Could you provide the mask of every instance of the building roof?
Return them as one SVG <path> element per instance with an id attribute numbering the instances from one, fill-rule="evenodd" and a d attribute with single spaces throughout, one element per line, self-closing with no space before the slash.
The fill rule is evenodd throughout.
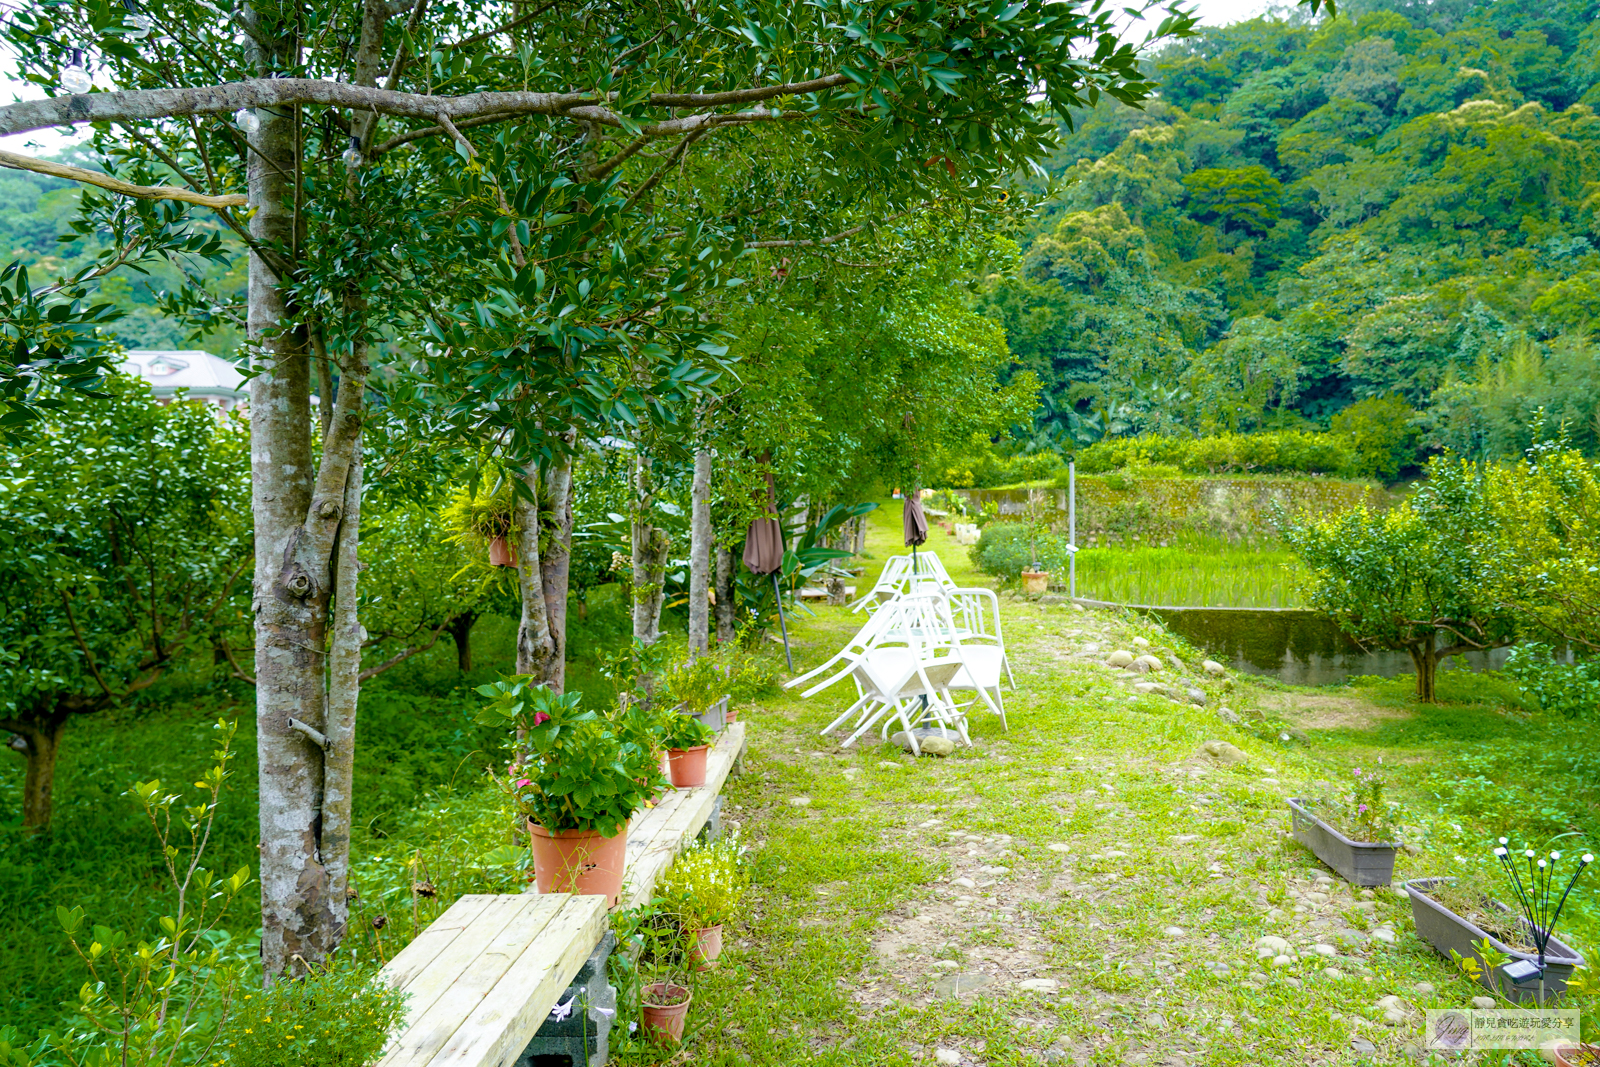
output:
<path id="1" fill-rule="evenodd" d="M 139 375 L 151 384 L 153 392 L 158 396 L 169 396 L 179 389 L 187 389 L 194 397 L 229 397 L 246 399 L 247 391 L 241 371 L 230 361 L 202 350 L 128 350 L 123 368 L 126 372 Z"/>

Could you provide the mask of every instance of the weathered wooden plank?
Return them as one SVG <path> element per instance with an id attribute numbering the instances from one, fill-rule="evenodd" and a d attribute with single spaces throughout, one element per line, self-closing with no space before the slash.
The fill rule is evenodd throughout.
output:
<path id="1" fill-rule="evenodd" d="M 735 722 L 726 727 L 708 757 L 706 782 L 700 787 L 679 791 L 640 821 L 637 830 L 630 828 L 625 883 L 617 908 L 632 907 L 647 902 L 653 894 L 656 881 L 672 860 L 700 831 L 708 821 L 716 799 L 747 742 L 747 723 Z"/>
<path id="2" fill-rule="evenodd" d="M 392 987 L 403 990 L 479 916 L 492 899 L 492 895 L 470 894 L 459 898 L 383 967 L 382 976 Z"/>
<path id="3" fill-rule="evenodd" d="M 407 985 L 406 1025 L 389 1047 L 379 1067 L 414 1067 L 428 1062 L 459 1025 L 469 1008 L 453 1006 L 451 994 L 461 985 L 471 986 L 486 949 L 507 944 L 508 937 L 519 953 L 559 910 L 558 901 L 520 895 L 493 895 L 476 918 Z M 474 1001 L 483 995 L 481 991 L 474 995 Z"/>
<path id="4" fill-rule="evenodd" d="M 603 934 L 608 920 L 605 896 L 551 896 L 546 899 L 560 902 L 559 911 L 515 959 L 506 961 L 504 974 L 461 1022 L 446 1045 L 428 1063 L 428 1067 L 512 1067 L 577 974 Z"/>

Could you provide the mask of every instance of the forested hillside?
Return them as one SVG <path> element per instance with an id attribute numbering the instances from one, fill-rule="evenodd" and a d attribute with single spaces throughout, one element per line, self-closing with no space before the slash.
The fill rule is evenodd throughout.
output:
<path id="1" fill-rule="evenodd" d="M 1488 3 L 1342 4 L 1335 20 L 1265 18 L 1212 30 L 1154 58 L 1161 97 L 1141 112 L 1109 101 L 1082 116 L 1050 169 L 1060 188 L 1023 238 L 1020 271 L 986 279 L 979 304 L 1005 326 L 1017 367 L 1035 371 L 1045 384 L 1047 411 L 1112 409 L 1132 431 L 1210 432 L 1317 425 L 1361 398 L 1396 396 L 1412 407 L 1424 447 L 1501 455 L 1524 445 L 1541 408 L 1585 449 L 1596 449 L 1600 359 L 1590 328 L 1600 311 L 1600 170 L 1600 4 L 1592 0 L 1502 0 Z"/>

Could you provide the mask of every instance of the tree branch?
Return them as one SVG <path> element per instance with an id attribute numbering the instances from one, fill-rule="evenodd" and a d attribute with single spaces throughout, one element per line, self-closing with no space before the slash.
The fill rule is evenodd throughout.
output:
<path id="1" fill-rule="evenodd" d="M 69 624 L 79 646 L 85 657 L 87 668 L 107 699 L 115 699 L 114 695 L 102 676 L 84 639 L 71 608 L 69 595 L 63 590 L 60 595 L 64 606 Z"/>
<path id="2" fill-rule="evenodd" d="M 257 684 L 256 679 L 243 671 L 233 654 L 233 650 L 224 642 L 215 642 L 214 647 L 221 649 L 232 670 L 232 676 L 253 686 Z"/>
<path id="3" fill-rule="evenodd" d="M 446 628 L 447 624 L 435 630 L 431 638 L 424 644 L 406 649 L 377 665 L 362 671 L 359 676 L 359 680 L 363 682 L 376 675 L 382 673 L 417 654 L 427 651 L 435 645 Z"/>
<path id="4" fill-rule="evenodd" d="M 103 173 L 73 166 L 41 160 L 0 148 L 0 166 L 39 173 L 96 186 L 123 195 L 142 199 L 179 201 L 216 209 L 248 205 L 248 197 L 242 193 L 212 196 L 172 186 L 142 186 L 129 183 Z"/>
<path id="5" fill-rule="evenodd" d="M 228 114 L 242 109 L 310 104 L 434 120 L 441 112 L 456 120 L 497 112 L 577 117 L 620 128 L 624 119 L 606 106 L 617 94 L 601 93 L 484 92 L 448 97 L 314 79 L 273 78 L 239 81 L 206 86 L 132 90 L 72 95 L 20 102 L 0 107 L 0 136 L 92 122 L 123 122 L 187 116 Z M 819 91 L 846 82 L 844 75 L 830 75 L 813 81 L 701 94 L 652 94 L 645 103 L 652 108 L 709 108 L 758 102 L 782 96 Z M 655 137 L 686 133 L 706 125 L 808 118 L 803 112 L 788 114 L 763 109 L 727 115 L 707 112 L 640 125 L 641 132 Z"/>
<path id="6" fill-rule="evenodd" d="M 551 0 L 549 2 L 526 15 L 498 27 L 470 36 L 459 41 L 440 44 L 440 48 L 454 48 L 467 46 L 516 29 L 532 21 L 556 6 L 559 0 Z"/>

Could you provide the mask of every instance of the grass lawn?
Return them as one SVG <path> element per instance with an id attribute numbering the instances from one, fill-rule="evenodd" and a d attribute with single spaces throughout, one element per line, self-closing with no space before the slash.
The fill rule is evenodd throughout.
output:
<path id="1" fill-rule="evenodd" d="M 845 684 L 806 702 L 786 693 L 744 713 L 754 725 L 747 772 L 729 785 L 729 811 L 753 851 L 756 884 L 719 969 L 697 979 L 686 1047 L 668 1055 L 631 1046 L 618 1050 L 619 1063 L 768 1064 L 1303 1064 L 1403 1063 L 1422 1034 L 1421 1008 L 1466 1005 L 1482 993 L 1416 937 L 1403 895 L 1312 882 L 1324 869 L 1288 836 L 1285 798 L 1385 755 L 1416 851 L 1400 855 L 1396 878 L 1468 870 L 1486 860 L 1490 837 L 1504 831 L 1537 847 L 1553 829 L 1594 827 L 1594 773 L 1580 762 L 1595 748 L 1592 730 L 1529 713 L 1498 680 L 1448 674 L 1457 703 L 1419 710 L 1395 681 L 1311 691 L 1248 678 L 1206 679 L 1198 655 L 1143 619 L 1010 599 L 1001 602 L 1018 691 L 1006 693 L 1009 733 L 987 712 L 973 716 L 974 747 L 947 759 L 915 758 L 875 741 L 847 750 L 817 732 L 852 699 Z M 1133 693 L 1101 660 L 1139 637 L 1185 664 L 1158 677 L 1203 689 L 1206 708 Z M 797 670 L 828 656 L 862 621 L 843 608 L 791 620 Z M 876 511 L 868 544 L 872 568 L 899 548 L 899 506 Z M 1569 762 L 1559 788 L 1507 766 L 1535 747 Z M 929 541 L 958 581 L 978 583 L 964 554 L 937 528 Z M 1600 927 L 1587 892 L 1566 928 L 1568 940 L 1591 946 Z M 1258 938 L 1285 937 L 1295 960 L 1278 968 L 1256 958 Z M 1201 752 L 1213 738 L 1237 745 L 1249 762 L 1226 767 Z M 1225 704 L 1257 726 L 1231 727 L 1215 711 Z M 1291 726 L 1306 740 L 1277 740 Z"/>

